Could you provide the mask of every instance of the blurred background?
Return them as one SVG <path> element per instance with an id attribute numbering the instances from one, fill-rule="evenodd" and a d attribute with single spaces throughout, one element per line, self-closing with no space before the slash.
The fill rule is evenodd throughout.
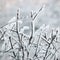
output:
<path id="1" fill-rule="evenodd" d="M 27 25 L 25 24 L 29 25 L 30 17 L 29 18 L 31 10 L 33 10 L 33 12 L 36 11 L 36 12 L 44 5 L 45 6 L 41 12 L 39 14 L 36 19 L 35 26 L 36 24 L 37 28 L 41 26 L 39 25 L 45 24 L 49 24 L 55 26 L 55 27 L 60 26 L 60 0 L 0 0 L 0 27 L 6 24 L 9 20 L 15 16 L 16 16 L 17 9 L 20 8 L 21 9 L 20 13 L 21 11 L 20 15 L 21 13 L 21 19 L 23 19 L 23 23 L 24 21 L 23 25 Z"/>

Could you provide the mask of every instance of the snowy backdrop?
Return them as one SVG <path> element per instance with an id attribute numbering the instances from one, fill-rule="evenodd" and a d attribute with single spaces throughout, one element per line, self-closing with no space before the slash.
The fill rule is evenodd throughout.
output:
<path id="1" fill-rule="evenodd" d="M 0 0 L 0 60 L 60 60 L 60 0 Z"/>

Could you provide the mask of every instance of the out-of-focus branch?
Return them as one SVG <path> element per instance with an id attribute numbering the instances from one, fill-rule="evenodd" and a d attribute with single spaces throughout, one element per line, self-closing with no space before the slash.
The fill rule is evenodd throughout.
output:
<path id="1" fill-rule="evenodd" d="M 5 30 L 0 38 L 0 40 L 3 38 L 6 32 Z"/>

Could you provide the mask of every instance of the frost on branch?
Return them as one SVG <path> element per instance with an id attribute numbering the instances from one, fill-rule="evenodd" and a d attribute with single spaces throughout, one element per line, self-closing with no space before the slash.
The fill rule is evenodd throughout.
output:
<path id="1" fill-rule="evenodd" d="M 18 17 L 20 16 L 19 13 L 20 13 L 18 9 L 17 13 L 17 17 L 13 17 L 8 23 L 7 25 L 0 29 L 0 34 L 1 34 L 0 38 L 0 42 L 3 44 L 0 44 L 1 47 L 0 52 L 0 56 L 2 57 L 1 60 L 5 60 L 6 57 L 6 60 L 52 60 L 59 59 L 59 57 L 58 57 L 60 54 L 60 30 L 59 32 L 60 28 L 58 27 L 59 28 L 52 27 L 49 25 L 44 24 L 41 26 L 40 27 L 35 33 L 34 30 L 32 30 L 36 27 L 33 27 L 34 22 L 35 22 L 32 18 L 34 18 L 35 19 L 39 13 L 42 9 L 42 7 L 38 12 L 37 14 L 36 12 L 34 17 L 32 17 L 34 14 L 31 14 L 30 18 L 31 16 L 31 19 L 32 19 L 30 23 L 32 23 L 30 27 L 28 26 L 24 26 L 21 28 L 20 28 L 22 23 L 24 22 Z M 28 30 L 31 29 L 30 32 L 32 34 L 28 35 L 27 35 L 23 32 L 26 30 Z M 34 36 L 33 33 L 34 32 Z"/>

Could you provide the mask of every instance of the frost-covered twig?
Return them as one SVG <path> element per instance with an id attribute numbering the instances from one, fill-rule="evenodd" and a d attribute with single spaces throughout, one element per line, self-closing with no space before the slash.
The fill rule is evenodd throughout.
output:
<path id="1" fill-rule="evenodd" d="M 40 38 L 40 34 L 37 42 L 36 50 L 33 58 L 35 57 L 39 57 L 36 55 L 38 55 L 37 53 L 39 42 Z"/>
<path id="2" fill-rule="evenodd" d="M 9 37 L 10 44 L 12 49 L 14 49 L 11 41 L 11 37 Z M 14 51 L 13 50 L 13 54 L 16 59 L 16 55 Z"/>
<path id="3" fill-rule="evenodd" d="M 16 31 L 18 38 L 20 44 L 19 45 L 20 50 L 22 46 L 22 43 L 20 39 L 19 31 L 18 28 L 18 24 L 19 14 L 19 10 L 17 10 L 17 15 L 16 26 Z"/>
<path id="4" fill-rule="evenodd" d="M 48 46 L 46 50 L 45 56 L 44 56 L 43 60 L 45 60 L 49 49 L 51 44 L 53 43 L 53 42 L 56 37 L 56 35 L 53 35 L 53 30 L 51 36 L 51 41 Z"/>
<path id="5" fill-rule="evenodd" d="M 31 41 L 33 37 L 35 28 L 34 26 L 34 22 L 33 22 L 39 13 L 42 9 L 44 7 L 41 7 L 37 13 L 36 12 L 34 17 L 34 15 L 31 11 L 31 20 L 32 18 L 31 25 L 31 35 L 29 40 L 29 44 L 31 44 Z"/>
<path id="6" fill-rule="evenodd" d="M 6 32 L 5 30 L 0 38 L 0 40 L 3 38 Z"/>
<path id="7" fill-rule="evenodd" d="M 36 18 L 39 13 L 40 12 L 41 12 L 43 7 L 41 7 L 38 12 L 37 12 L 33 18 L 33 20 Z"/>

